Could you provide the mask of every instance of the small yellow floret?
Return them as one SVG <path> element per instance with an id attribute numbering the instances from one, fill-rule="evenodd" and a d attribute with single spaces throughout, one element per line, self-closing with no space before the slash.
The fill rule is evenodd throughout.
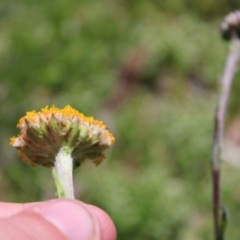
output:
<path id="1" fill-rule="evenodd" d="M 27 112 L 25 116 L 20 119 L 17 126 L 20 130 L 20 135 L 17 137 L 12 137 L 10 140 L 10 144 L 18 149 L 20 155 L 25 161 L 29 160 L 33 163 L 48 166 L 52 166 L 54 162 L 54 158 L 60 148 L 66 145 L 72 151 L 72 155 L 76 166 L 86 159 L 92 159 L 97 165 L 103 160 L 104 156 L 103 152 L 114 143 L 115 140 L 113 136 L 108 130 L 105 124 L 101 121 L 96 120 L 91 117 L 87 117 L 70 106 L 68 105 L 62 109 L 53 106 L 49 108 L 45 107 L 38 112 L 35 111 Z"/>

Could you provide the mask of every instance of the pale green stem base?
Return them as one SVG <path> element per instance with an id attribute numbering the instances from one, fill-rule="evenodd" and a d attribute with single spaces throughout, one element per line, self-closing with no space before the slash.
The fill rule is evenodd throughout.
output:
<path id="1" fill-rule="evenodd" d="M 73 170 L 73 163 L 70 150 L 68 147 L 64 147 L 59 150 L 59 151 L 55 158 L 55 162 L 52 171 L 53 176 L 56 188 L 57 188 L 57 192 L 58 198 L 67 198 L 74 199 L 73 178 L 72 174 Z"/>

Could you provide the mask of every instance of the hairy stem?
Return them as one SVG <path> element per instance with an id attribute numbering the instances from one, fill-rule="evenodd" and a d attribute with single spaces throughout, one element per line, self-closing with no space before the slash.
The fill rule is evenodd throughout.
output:
<path id="1" fill-rule="evenodd" d="M 71 152 L 68 148 L 61 148 L 55 158 L 55 165 L 52 172 L 56 188 L 57 188 L 57 194 L 59 198 L 67 198 L 74 199 L 73 178 L 72 174 L 73 170 L 73 165 L 72 161 Z"/>

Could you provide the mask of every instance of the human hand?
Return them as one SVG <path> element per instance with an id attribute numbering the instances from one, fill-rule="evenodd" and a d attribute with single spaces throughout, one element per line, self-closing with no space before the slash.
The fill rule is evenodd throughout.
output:
<path id="1" fill-rule="evenodd" d="M 96 207 L 79 201 L 66 199 L 57 199 L 48 201 L 22 204 L 12 203 L 0 203 L 0 239 L 19 240 L 95 240 L 116 240 L 116 229 L 110 217 L 102 210 Z"/>

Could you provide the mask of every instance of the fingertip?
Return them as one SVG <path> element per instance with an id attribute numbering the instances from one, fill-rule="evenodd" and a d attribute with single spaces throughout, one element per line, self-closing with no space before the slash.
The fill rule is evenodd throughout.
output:
<path id="1" fill-rule="evenodd" d="M 69 240 L 73 239 L 82 240 L 80 239 L 88 240 L 86 239 L 97 240 L 116 240 L 117 236 L 115 225 L 107 213 L 98 207 L 74 200 L 60 199 L 55 199 L 48 201 L 35 203 L 23 204 L 4 203 L 0 204 L 0 214 L 3 221 L 0 221 L 0 236 L 5 233 L 8 234 L 17 234 L 20 236 L 28 231 L 27 235 L 32 234 L 36 237 L 39 237 L 33 239 L 63 239 L 61 238 L 41 238 L 41 236 L 46 236 L 46 234 L 52 234 L 55 236 L 57 233 Z M 1 224 L 5 224 L 2 231 Z M 17 231 L 13 231 L 10 229 L 17 229 Z M 4 238 L 0 237 L 0 239 L 8 239 Z M 28 238 L 20 238 L 24 240 Z"/>
<path id="2" fill-rule="evenodd" d="M 61 199 L 52 201 L 47 204 L 35 206 L 27 211 L 32 211 L 40 215 L 46 219 L 58 229 L 66 236 L 66 239 L 73 240 L 101 240 L 101 234 L 100 225 L 98 220 L 96 216 L 82 203 L 78 201 L 65 199 Z"/>
<path id="3" fill-rule="evenodd" d="M 89 208 L 96 216 L 100 224 L 101 232 L 102 232 L 102 236 L 103 240 L 116 240 L 117 238 L 117 233 L 116 228 L 112 220 L 108 214 L 106 212 L 99 208 L 95 206 L 88 204 L 86 204 L 87 208 Z"/>

